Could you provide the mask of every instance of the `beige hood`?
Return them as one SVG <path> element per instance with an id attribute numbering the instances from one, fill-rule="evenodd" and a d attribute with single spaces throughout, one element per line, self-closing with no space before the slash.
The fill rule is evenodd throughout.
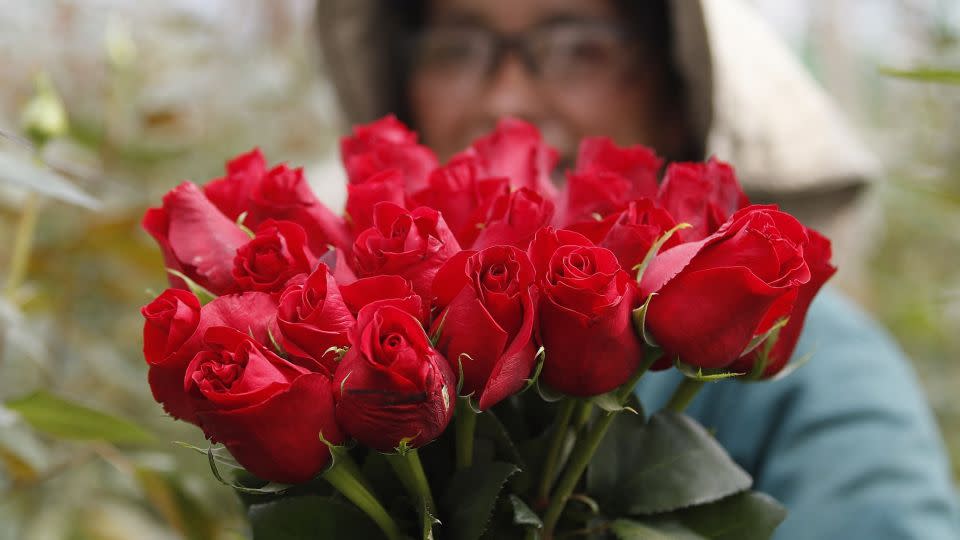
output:
<path id="1" fill-rule="evenodd" d="M 776 202 L 834 238 L 835 250 L 855 262 L 866 247 L 860 233 L 865 225 L 861 189 L 880 174 L 879 162 L 863 145 L 828 97 L 754 9 L 742 0 L 672 0 L 671 4 L 675 42 L 675 62 L 689 89 L 688 115 L 708 154 L 732 163 L 751 198 L 758 202 Z M 318 6 L 318 30 L 325 68 L 335 87 L 347 123 L 367 122 L 389 112 L 384 90 L 392 87 L 385 78 L 385 45 L 376 25 L 375 0 L 320 0 Z"/>

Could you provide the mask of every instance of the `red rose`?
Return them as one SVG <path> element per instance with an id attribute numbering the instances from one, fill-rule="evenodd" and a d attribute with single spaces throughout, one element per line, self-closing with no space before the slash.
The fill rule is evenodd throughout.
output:
<path id="1" fill-rule="evenodd" d="M 267 165 L 264 157 L 258 147 L 249 152 L 238 156 L 229 161 L 226 166 L 226 176 L 212 180 L 205 185 L 203 189 L 204 193 L 213 204 L 232 221 L 236 221 L 242 213 L 250 210 L 249 198 L 255 186 L 260 182 L 267 171 Z"/>
<path id="2" fill-rule="evenodd" d="M 525 250 L 537 231 L 550 223 L 554 213 L 554 205 L 552 201 L 527 188 L 521 188 L 511 193 L 502 195 L 494 201 L 486 221 L 480 229 L 472 248 L 477 250 L 496 245 L 511 245 Z"/>
<path id="3" fill-rule="evenodd" d="M 509 178 L 511 187 L 516 188 L 526 187 L 535 191 L 548 198 L 556 198 L 557 191 L 551 180 L 551 175 L 557 163 L 558 155 L 556 150 L 546 145 L 539 131 L 534 125 L 518 119 L 508 118 L 499 120 L 494 131 L 474 141 L 471 147 L 462 154 L 476 158 L 479 176 L 484 178 L 497 177 Z"/>
<path id="4" fill-rule="evenodd" d="M 224 444 L 241 465 L 260 478 L 277 482 L 296 483 L 307 481 L 323 470 L 330 460 L 329 450 L 319 436 L 336 445 L 344 440 L 335 419 L 334 404 L 329 377 L 292 364 L 281 358 L 243 332 L 224 327 L 212 327 L 204 335 L 205 348 L 196 354 L 189 364 L 183 387 L 198 403 L 198 416 L 204 432 L 211 441 Z"/>
<path id="5" fill-rule="evenodd" d="M 225 294 L 236 290 L 236 285 L 232 272 L 232 263 L 236 250 L 250 239 L 247 234 L 215 207 L 193 183 L 184 182 L 165 194 L 162 208 L 151 208 L 145 213 L 142 226 L 160 245 L 167 267 L 181 272 L 216 295 Z M 171 286 L 185 289 L 186 285 L 181 279 L 170 276 Z"/>
<path id="6" fill-rule="evenodd" d="M 638 303 L 634 280 L 623 270 L 612 252 L 594 245 L 582 235 L 569 231 L 546 228 L 537 233 L 529 249 L 530 257 L 536 267 L 541 293 L 539 308 L 539 337 L 547 352 L 541 376 L 548 386 L 565 394 L 584 397 L 605 393 L 623 384 L 635 373 L 643 357 L 643 349 L 631 323 L 631 313 Z"/>
<path id="7" fill-rule="evenodd" d="M 596 215 L 603 216 L 623 209 L 629 201 L 641 198 L 653 198 L 657 192 L 657 174 L 663 162 L 651 150 L 641 145 L 624 148 L 617 147 L 608 137 L 586 138 L 580 145 L 576 170 L 568 175 L 563 194 L 563 214 L 557 222 L 563 226 L 592 218 Z"/>
<path id="8" fill-rule="evenodd" d="M 407 310 L 413 313 L 421 313 L 427 306 L 423 306 L 421 297 L 413 293 L 411 281 L 396 275 L 376 275 L 363 278 L 348 284 L 340 285 L 340 292 L 345 304 L 355 318 L 361 309 L 367 305 L 376 301 L 392 299 L 415 304 L 417 305 Z"/>
<path id="9" fill-rule="evenodd" d="M 265 292 L 278 292 L 283 289 L 289 279 L 299 274 L 311 272 L 316 263 L 316 258 L 307 246 L 307 238 L 303 228 L 293 222 L 267 220 L 260 225 L 255 236 L 237 250 L 234 260 L 233 276 L 241 290 L 253 290 Z"/>
<path id="10" fill-rule="evenodd" d="M 733 170 L 728 164 L 712 158 L 705 163 L 673 163 L 668 167 L 658 193 L 658 201 L 674 218 L 678 223 L 683 222 L 689 223 L 692 227 L 678 232 L 680 238 L 686 242 L 701 240 L 712 234 L 736 211 L 748 205 L 749 201 L 739 185 Z"/>
<path id="11" fill-rule="evenodd" d="M 771 378 L 783 369 L 791 358 L 804 325 L 806 314 L 813 299 L 825 283 L 837 270 L 830 262 L 832 254 L 830 241 L 812 229 L 807 229 L 809 241 L 804 250 L 804 257 L 810 269 L 811 277 L 807 283 L 801 286 L 789 314 L 788 324 L 778 331 L 778 336 L 771 350 L 761 373 L 762 378 Z M 748 373 L 753 372 L 756 362 L 760 361 L 760 351 L 756 351 L 747 356 L 739 358 L 731 367 L 731 371 Z"/>
<path id="12" fill-rule="evenodd" d="M 454 158 L 449 164 L 433 171 L 428 180 L 428 187 L 412 195 L 416 204 L 439 210 L 461 246 L 472 245 L 487 218 L 491 206 L 497 198 L 510 193 L 509 179 L 505 178 L 478 178 L 478 166 L 474 157 L 460 156 Z"/>
<path id="13" fill-rule="evenodd" d="M 432 347 L 422 327 L 413 314 L 393 304 L 389 300 L 376 302 L 361 309 L 356 326 L 350 333 L 351 347 L 338 366 L 334 379 L 337 419 L 346 432 L 362 444 L 382 452 L 391 452 L 405 440 L 414 448 L 422 446 L 437 438 L 448 425 L 454 410 L 455 378 L 445 359 Z"/>
<path id="14" fill-rule="evenodd" d="M 197 424 L 193 401 L 183 391 L 184 374 L 188 363 L 202 347 L 201 339 L 205 330 L 213 326 L 225 326 L 249 333 L 261 343 L 269 343 L 268 327 L 274 319 L 276 312 L 276 304 L 270 295 L 257 292 L 220 296 L 201 308 L 198 299 L 190 292 L 178 289 L 169 289 L 140 310 L 144 317 L 144 355 L 149 367 L 149 382 L 154 397 L 172 417 Z"/>
<path id="15" fill-rule="evenodd" d="M 351 229 L 356 232 L 362 231 L 372 226 L 374 207 L 378 202 L 390 202 L 403 207 L 407 206 L 402 175 L 396 169 L 389 169 L 373 175 L 363 183 L 352 183 L 347 185 L 347 192 L 346 211 Z"/>
<path id="16" fill-rule="evenodd" d="M 423 206 L 410 212 L 392 203 L 380 203 L 375 207 L 374 226 L 359 234 L 353 246 L 354 266 L 359 277 L 383 274 L 398 275 L 411 281 L 415 292 L 423 298 L 429 298 L 434 276 L 442 264 L 461 249 L 438 211 Z"/>
<path id="17" fill-rule="evenodd" d="M 806 230 L 796 219 L 772 206 L 750 206 L 735 213 L 716 233 L 698 242 L 681 244 L 656 256 L 642 277 L 641 290 L 643 297 L 655 292 L 646 314 L 646 327 L 671 360 L 678 358 L 688 364 L 705 368 L 725 368 L 738 359 L 755 335 L 761 335 L 779 319 L 790 314 L 799 289 L 811 281 L 811 270 L 803 255 L 809 242 Z"/>
<path id="18" fill-rule="evenodd" d="M 642 261 L 653 244 L 657 239 L 676 225 L 672 217 L 663 209 L 658 207 L 649 199 L 639 199 L 629 203 L 626 209 L 608 216 L 600 221 L 593 219 L 572 225 L 568 229 L 582 234 L 597 245 L 608 249 L 615 254 L 622 267 L 633 275 L 635 269 Z M 675 233 L 661 246 L 661 251 L 680 244 Z"/>
<path id="19" fill-rule="evenodd" d="M 438 165 L 436 157 L 430 149 L 417 143 L 417 135 L 408 129 L 391 114 L 372 123 L 355 127 L 352 136 L 341 139 L 341 157 L 351 184 L 362 184 L 368 182 L 371 177 L 388 170 L 392 170 L 399 174 L 403 188 L 409 193 L 422 189 L 430 172 Z"/>
<path id="20" fill-rule="evenodd" d="M 481 410 L 485 410 L 521 389 L 533 368 L 536 351 L 533 338 L 537 294 L 534 269 L 526 253 L 512 246 L 493 246 L 478 252 L 462 252 L 447 262 L 437 275 L 434 286 L 438 304 L 443 310 L 434 321 L 441 331 L 437 348 L 448 360 L 454 373 L 463 372 L 461 394 L 475 397 Z"/>
<path id="21" fill-rule="evenodd" d="M 336 358 L 330 347 L 342 347 L 348 345 L 347 332 L 356 321 L 343 301 L 333 276 L 326 265 L 321 264 L 303 283 L 289 285 L 280 297 L 277 320 L 281 334 L 278 338 L 284 350 L 305 365 L 314 365 L 314 371 L 325 371 L 332 375 L 336 368 Z"/>

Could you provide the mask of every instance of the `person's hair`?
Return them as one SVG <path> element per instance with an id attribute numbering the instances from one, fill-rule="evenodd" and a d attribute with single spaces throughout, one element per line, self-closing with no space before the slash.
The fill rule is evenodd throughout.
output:
<path id="1" fill-rule="evenodd" d="M 684 123 L 684 132 L 689 133 L 687 118 L 685 84 L 675 65 L 672 25 L 672 19 L 667 0 L 613 0 L 616 10 L 631 30 L 643 60 L 644 77 L 659 81 L 655 88 L 656 98 L 664 110 L 672 111 L 672 115 L 664 115 Z M 400 120 L 416 129 L 410 109 L 409 90 L 409 79 L 412 69 L 412 60 L 407 46 L 422 29 L 427 22 L 427 3 L 423 0 L 380 0 L 380 12 L 383 31 L 387 32 L 384 42 L 387 46 L 384 52 L 388 60 L 383 65 L 388 72 L 386 77 L 387 85 L 388 107 Z M 669 161 L 691 161 L 703 159 L 702 143 L 688 136 L 686 143 L 677 149 L 660 149 Z"/>

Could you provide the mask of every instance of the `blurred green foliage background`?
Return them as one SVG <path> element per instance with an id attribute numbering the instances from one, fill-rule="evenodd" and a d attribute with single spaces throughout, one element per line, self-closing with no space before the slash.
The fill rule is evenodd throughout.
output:
<path id="1" fill-rule="evenodd" d="M 16 233 L 25 213 L 34 207 L 37 218 L 25 277 L 0 291 L 0 403 L 0 484 L 0 539 L 238 538 L 246 533 L 234 495 L 211 478 L 205 458 L 171 441 L 204 445 L 197 429 L 170 421 L 151 399 L 139 346 L 142 321 L 137 309 L 165 284 L 160 254 L 138 224 L 144 209 L 183 178 L 201 182 L 220 175 L 225 159 L 259 144 L 271 160 L 303 164 L 320 190 L 333 155 L 337 122 L 331 90 L 323 79 L 314 48 L 312 0 L 205 2 L 144 3 L 68 0 L 28 3 L 0 0 L 0 128 L 9 134 L 0 138 L 0 278 L 9 283 Z M 960 10 L 949 11 L 947 2 L 884 1 L 755 1 L 852 119 L 887 166 L 887 177 L 877 185 L 877 229 L 863 240 L 873 246 L 866 279 L 845 287 L 892 330 L 914 361 L 936 413 L 957 468 L 960 463 L 960 263 L 960 89 L 955 75 L 929 72 L 912 78 L 881 73 L 881 68 L 960 67 Z M 112 424 L 87 412 L 89 425 L 66 429 L 49 421 L 38 431 L 12 410 L 23 397 L 42 390 L 132 422 Z M 37 99 L 36 81 L 44 75 L 62 100 L 70 129 L 50 139 L 38 153 L 23 145 L 22 117 Z M 860 9 L 877 11 L 863 21 L 873 30 L 852 38 L 840 22 Z M 25 175 L 20 168 L 44 162 L 54 173 Z M 96 210 L 86 207 L 78 189 L 98 201 Z M 46 397 L 29 402 L 40 415 Z M 113 442 L 86 440 L 98 432 Z"/>

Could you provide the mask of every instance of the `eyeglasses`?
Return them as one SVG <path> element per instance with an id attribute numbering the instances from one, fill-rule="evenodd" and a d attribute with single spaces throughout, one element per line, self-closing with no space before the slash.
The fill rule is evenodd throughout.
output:
<path id="1" fill-rule="evenodd" d="M 546 84 L 572 84 L 594 81 L 623 73 L 635 61 L 634 41 L 630 33 L 624 26 L 611 21 L 583 19 L 579 20 L 566 20 L 543 24 L 517 35 L 503 35 L 478 25 L 451 25 L 431 27 L 419 34 L 415 40 L 412 59 L 415 70 L 452 84 L 473 85 L 482 83 L 497 71 L 508 53 L 515 53 L 530 74 Z"/>

